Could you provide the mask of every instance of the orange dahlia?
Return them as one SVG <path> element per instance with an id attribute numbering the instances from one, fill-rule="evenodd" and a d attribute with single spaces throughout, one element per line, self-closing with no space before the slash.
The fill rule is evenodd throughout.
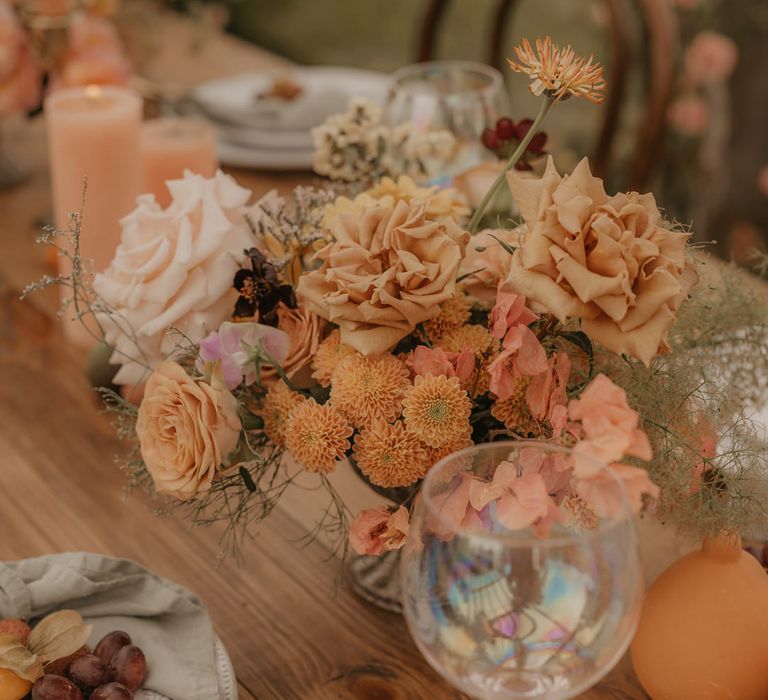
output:
<path id="1" fill-rule="evenodd" d="M 469 429 L 465 432 L 457 435 L 441 447 L 437 448 L 426 446 L 428 454 L 428 469 L 435 465 L 439 461 L 448 455 L 473 445 L 471 437 L 471 430 Z"/>
<path id="2" fill-rule="evenodd" d="M 471 309 L 471 304 L 465 295 L 461 294 L 456 294 L 458 295 L 448 300 L 441 305 L 439 315 L 432 319 L 425 321 L 423 325 L 426 332 L 427 336 L 432 343 L 435 343 L 448 332 L 464 325 L 469 320 Z"/>
<path id="3" fill-rule="evenodd" d="M 409 371 L 405 364 L 392 355 L 386 354 L 370 357 L 356 353 L 341 362 L 333 373 L 331 380 L 331 400 L 334 406 L 356 427 L 368 426 L 375 420 L 381 419 L 388 422 L 398 417 L 401 411 L 403 397 L 409 385 Z"/>
<path id="4" fill-rule="evenodd" d="M 314 399 L 307 399 L 293 408 L 285 425 L 285 444 L 292 457 L 310 472 L 325 473 L 332 472 L 335 468 L 337 460 L 342 459 L 350 446 L 349 439 L 353 431 L 343 415 L 328 403 L 321 405 L 317 404 Z"/>
<path id="5" fill-rule="evenodd" d="M 415 382 L 408 390 L 403 401 L 403 414 L 408 432 L 413 434 L 422 442 L 431 447 L 438 448 L 443 447 L 458 435 L 465 434 L 469 428 L 469 418 L 471 410 L 471 403 L 466 391 L 461 388 L 458 378 L 454 377 L 449 378 L 443 375 L 416 376 Z"/>
<path id="6" fill-rule="evenodd" d="M 408 486 L 424 476 L 429 465 L 427 448 L 421 444 L 417 438 L 406 430 L 401 420 L 389 424 L 379 420 L 363 430 L 355 440 L 354 451 L 355 461 L 363 473 L 369 478 L 372 483 L 387 488 Z"/>
<path id="7" fill-rule="evenodd" d="M 280 447 L 285 447 L 285 425 L 291 410 L 306 400 L 302 395 L 291 390 L 284 382 L 280 381 L 275 383 L 270 387 L 257 412 L 264 422 L 264 431 L 268 438 L 276 445 Z"/>
<path id="8" fill-rule="evenodd" d="M 330 386 L 332 374 L 337 367 L 345 358 L 355 354 L 355 350 L 348 346 L 341 344 L 340 339 L 341 338 L 340 331 L 337 329 L 330 333 L 326 339 L 321 342 L 316 352 L 312 361 L 311 366 L 314 371 L 312 377 L 318 381 L 321 386 L 326 387 Z"/>

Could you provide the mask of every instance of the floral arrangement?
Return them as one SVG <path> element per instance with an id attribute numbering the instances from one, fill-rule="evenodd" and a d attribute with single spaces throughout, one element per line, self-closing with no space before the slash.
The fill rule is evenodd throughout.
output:
<path id="1" fill-rule="evenodd" d="M 50 92 L 60 88 L 97 84 L 125 84 L 131 76 L 132 71 L 115 28 L 109 17 L 115 10 L 116 3 L 103 0 L 89 0 L 77 3 L 77 9 L 72 12 L 68 3 L 32 3 L 0 0 L 0 116 L 31 110 L 39 106 L 44 88 Z M 59 40 L 50 44 L 56 48 L 53 56 L 43 36 L 47 31 L 61 31 L 63 27 L 66 32 L 66 44 L 62 47 Z"/>
<path id="2" fill-rule="evenodd" d="M 396 170 L 370 170 L 364 146 L 337 149 L 340 124 L 356 124 L 352 138 L 368 139 L 366 108 L 356 105 L 318 131 L 319 161 L 345 177 L 365 173 L 373 184 L 353 197 L 301 187 L 285 198 L 272 192 L 249 206 L 250 193 L 221 172 L 209 180 L 193 174 L 169 184 L 173 202 L 164 210 L 148 195 L 123 222 L 123 240 L 109 268 L 93 276 L 77 249 L 80 216 L 71 215 L 70 275 L 41 282 L 67 285 L 78 314 L 94 317 L 119 369 L 114 381 L 143 394 L 137 406 L 116 393 L 105 393 L 121 434 L 134 449 L 124 465 L 134 486 L 147 486 L 196 524 L 225 523 L 226 552 L 270 513 L 287 490 L 308 479 L 328 493 L 328 506 L 318 526 L 341 548 L 372 555 L 401 547 L 420 482 L 440 458 L 470 445 L 503 438 L 539 440 L 572 448 L 572 459 L 498 472 L 492 483 L 467 483 L 445 505 L 457 522 L 469 522 L 493 502 L 509 527 L 547 527 L 557 522 L 588 529 L 617 506 L 616 480 L 594 466 L 597 459 L 623 483 L 632 505 L 693 534 L 739 530 L 765 524 L 765 444 L 749 416 L 750 406 L 758 406 L 768 368 L 768 305 L 743 272 L 710 264 L 687 244 L 691 232 L 664 219 L 651 194 L 607 193 L 585 158 L 571 174 L 559 174 L 551 156 L 539 176 L 516 168 L 550 109 L 571 97 L 600 102 L 605 85 L 601 66 L 547 40 L 520 46 L 510 67 L 529 76 L 542 109 L 517 133 L 510 158 L 474 212 L 458 189 L 418 183 Z M 393 505 L 350 514 L 332 483 L 332 473 L 348 463 Z M 522 218 L 484 229 L 485 209 L 506 183 Z"/>

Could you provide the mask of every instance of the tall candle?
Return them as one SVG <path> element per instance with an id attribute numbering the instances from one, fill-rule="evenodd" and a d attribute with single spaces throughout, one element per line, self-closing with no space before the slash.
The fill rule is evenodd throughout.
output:
<path id="1" fill-rule="evenodd" d="M 142 99 L 134 92 L 123 88 L 89 86 L 58 91 L 46 99 L 45 105 L 53 195 L 55 224 L 58 229 L 68 229 L 69 212 L 78 212 L 84 207 L 80 235 L 80 250 L 82 257 L 93 259 L 95 271 L 103 270 L 111 261 L 120 239 L 120 218 L 134 209 L 136 197 L 141 193 L 142 183 L 141 159 L 139 154 Z M 72 341 L 82 346 L 92 345 L 94 341 L 78 322 L 65 322 L 64 331 Z M 84 178 L 87 178 L 87 190 L 83 206 Z"/>
<path id="2" fill-rule="evenodd" d="M 215 174 L 218 164 L 216 153 L 216 131 L 210 124 L 196 119 L 184 118 L 162 118 L 147 121 L 142 125 L 141 138 L 141 150 L 144 173 L 144 191 L 154 194 L 161 206 L 166 207 L 170 202 L 170 196 L 165 181 L 182 178 L 185 168 L 206 177 L 211 177 Z"/>

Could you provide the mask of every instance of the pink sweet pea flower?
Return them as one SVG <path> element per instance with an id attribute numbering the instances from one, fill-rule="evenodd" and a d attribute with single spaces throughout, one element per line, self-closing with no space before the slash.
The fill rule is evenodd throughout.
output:
<path id="1" fill-rule="evenodd" d="M 575 488 L 576 492 L 592 509 L 598 517 L 605 518 L 614 517 L 620 513 L 623 500 L 620 487 L 616 481 L 611 477 L 611 473 L 619 479 L 624 487 L 632 512 L 637 513 L 641 510 L 643 503 L 643 495 L 648 495 L 654 498 L 658 498 L 659 488 L 651 481 L 647 471 L 641 468 L 622 464 L 614 464 L 604 470 L 588 477 L 577 480 Z"/>
<path id="2" fill-rule="evenodd" d="M 244 380 L 247 387 L 256 381 L 256 369 L 249 357 L 250 348 L 257 348 L 261 343 L 268 354 L 278 362 L 285 360 L 291 350 L 291 342 L 287 333 L 274 327 L 256 323 L 239 323 L 225 322 L 219 328 L 200 341 L 197 367 L 202 373 L 208 363 L 219 363 L 223 380 L 229 389 L 233 390 Z"/>
<path id="3" fill-rule="evenodd" d="M 634 456 L 647 461 L 652 458 L 652 450 L 646 434 L 639 427 L 639 415 L 629 407 L 625 391 L 617 386 L 606 376 L 601 374 L 594 378 L 584 390 L 579 399 L 569 401 L 568 413 L 571 420 L 580 421 L 585 438 L 574 447 L 576 476 L 581 478 L 595 475 L 606 465 L 618 460 L 625 456 Z M 582 455 L 590 459 L 579 459 Z"/>

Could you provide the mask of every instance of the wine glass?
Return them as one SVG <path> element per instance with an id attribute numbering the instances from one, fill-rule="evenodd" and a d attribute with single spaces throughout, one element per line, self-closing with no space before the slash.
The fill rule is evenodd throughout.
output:
<path id="1" fill-rule="evenodd" d="M 578 695 L 610 671 L 626 651 L 636 628 L 643 590 L 635 527 L 622 484 L 606 470 L 615 481 L 613 492 L 620 505 L 618 514 L 600 520 L 592 511 L 576 516 L 562 504 L 559 509 L 570 516 L 555 519 L 546 532 L 540 525 L 511 531 L 499 523 L 499 507 L 494 501 L 478 512 L 467 506 L 468 483 L 477 478 L 487 482 L 501 463 L 520 465 L 526 450 L 537 450 L 548 461 L 566 465 L 570 451 L 546 443 L 519 441 L 477 445 L 444 458 L 428 473 L 416 503 L 407 542 L 402 551 L 401 575 L 404 613 L 415 642 L 430 664 L 453 685 L 478 700 L 509 700 L 528 697 L 560 700 Z M 456 513 L 467 513 L 459 523 Z"/>
<path id="2" fill-rule="evenodd" d="M 462 61 L 433 61 L 406 66 L 394 72 L 383 112 L 385 121 L 391 125 L 408 123 L 412 129 L 422 133 L 437 130 L 448 130 L 456 139 L 457 147 L 453 158 L 444 168 L 444 174 L 450 176 L 494 157 L 483 147 L 481 140 L 483 129 L 493 125 L 506 107 L 506 95 L 503 88 L 503 75 L 494 68 L 478 63 Z"/>

